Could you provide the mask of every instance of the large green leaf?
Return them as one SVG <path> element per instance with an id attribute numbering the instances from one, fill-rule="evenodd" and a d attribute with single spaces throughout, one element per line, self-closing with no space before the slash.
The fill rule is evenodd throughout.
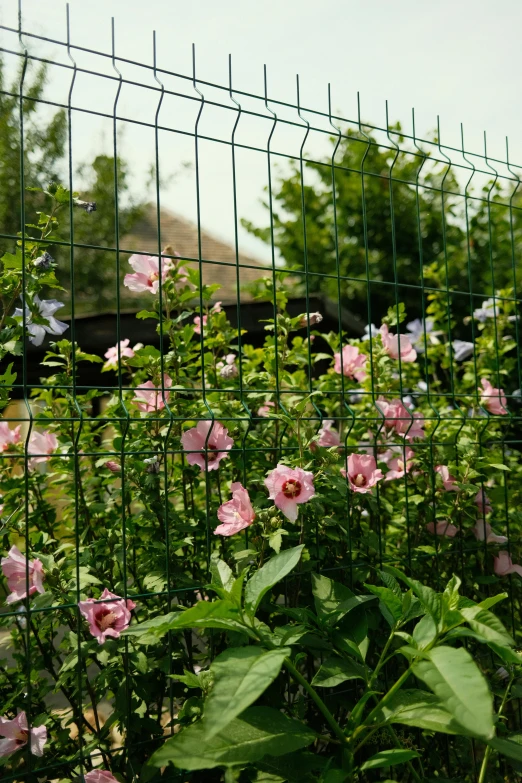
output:
<path id="1" fill-rule="evenodd" d="M 312 574 L 312 588 L 317 615 L 324 622 L 331 624 L 335 623 L 348 613 L 369 601 L 375 600 L 377 596 L 358 596 L 354 595 L 350 589 L 341 584 L 321 575 Z"/>
<path id="2" fill-rule="evenodd" d="M 402 597 L 397 596 L 395 592 L 389 588 L 366 584 L 365 583 L 364 587 L 379 598 L 379 606 L 380 610 L 388 624 L 392 627 L 401 619 L 403 612 L 403 606 Z"/>
<path id="3" fill-rule="evenodd" d="M 360 769 L 364 771 L 364 770 L 384 768 L 407 762 L 414 758 L 418 758 L 419 754 L 416 752 L 411 750 L 396 748 L 381 751 L 377 753 L 361 765 Z"/>
<path id="4" fill-rule="evenodd" d="M 210 563 L 211 583 L 212 587 L 219 593 L 226 593 L 230 591 L 234 582 L 234 576 L 232 571 L 228 565 L 221 559 L 213 558 Z"/>
<path id="5" fill-rule="evenodd" d="M 348 680 L 355 679 L 359 679 L 366 680 L 366 671 L 364 667 L 352 660 L 346 660 L 339 657 L 331 657 L 323 663 L 313 679 L 312 684 L 317 687 L 334 687 L 339 684 Z"/>
<path id="6" fill-rule="evenodd" d="M 177 767 L 188 771 L 251 763 L 259 760 L 266 755 L 278 756 L 295 751 L 312 743 L 316 737 L 315 733 L 299 721 L 285 717 L 279 710 L 266 707 L 254 707 L 248 709 L 239 717 L 230 722 L 220 733 L 208 740 L 201 722 L 193 724 L 179 734 L 172 737 L 151 757 L 150 764 L 159 767 L 172 763 Z"/>
<path id="7" fill-rule="evenodd" d="M 482 636 L 488 641 L 504 646 L 514 646 L 515 642 L 500 620 L 491 612 L 478 606 L 466 607 L 460 610 L 471 629 Z"/>
<path id="8" fill-rule="evenodd" d="M 205 724 L 206 737 L 210 738 L 217 734 L 237 716 L 254 703 L 279 674 L 285 657 L 291 653 L 291 649 L 283 647 L 272 651 L 265 651 L 258 647 L 230 648 L 217 657 L 210 667 L 214 677 L 213 687 L 205 702 L 202 724 Z"/>
<path id="9" fill-rule="evenodd" d="M 495 737 L 487 743 L 498 752 L 522 763 L 522 737 L 520 734 L 516 734 L 509 737 Z"/>
<path id="10" fill-rule="evenodd" d="M 442 646 L 427 652 L 428 659 L 417 662 L 414 666 L 414 674 L 423 680 L 438 698 L 442 708 L 451 714 L 459 725 L 468 733 L 485 741 L 491 739 L 494 735 L 493 710 L 493 699 L 485 679 L 469 653 L 463 648 L 455 649 L 451 647 Z"/>
<path id="11" fill-rule="evenodd" d="M 391 723 L 397 723 L 431 731 L 449 734 L 465 733 L 450 713 L 441 706 L 437 697 L 427 692 L 416 689 L 400 690 L 382 710 L 383 719 Z"/>
<path id="12" fill-rule="evenodd" d="M 430 614 L 436 623 L 440 620 L 441 612 L 441 603 L 439 595 L 432 589 L 415 580 L 408 577 L 400 570 L 390 566 L 385 566 L 387 572 L 391 573 L 395 578 L 405 583 L 412 591 L 414 595 L 418 598 L 426 612 Z"/>
<path id="13" fill-rule="evenodd" d="M 303 549 L 303 545 L 284 551 L 273 557 L 260 569 L 251 577 L 247 583 L 245 591 L 245 608 L 254 615 L 263 597 L 271 588 L 292 571 L 299 561 Z"/>
<path id="14" fill-rule="evenodd" d="M 252 635 L 251 631 L 241 623 L 238 607 L 229 601 L 217 600 L 212 602 L 200 601 L 190 608 L 183 611 L 175 612 L 130 627 L 122 633 L 126 635 L 132 635 L 144 643 L 153 643 L 163 637 L 168 631 L 189 628 L 213 628 L 240 631 Z"/>

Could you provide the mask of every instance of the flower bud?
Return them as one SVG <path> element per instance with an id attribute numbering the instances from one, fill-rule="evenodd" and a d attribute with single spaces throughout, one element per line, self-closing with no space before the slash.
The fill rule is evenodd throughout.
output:
<path id="1" fill-rule="evenodd" d="M 110 460 L 105 463 L 105 467 L 114 473 L 120 473 L 121 471 L 121 465 L 114 461 Z"/>
<path id="2" fill-rule="evenodd" d="M 41 256 L 37 257 L 33 262 L 34 267 L 39 271 L 46 271 L 51 268 L 54 260 L 48 252 L 44 252 Z"/>
<path id="3" fill-rule="evenodd" d="M 303 315 L 299 323 L 299 328 L 305 328 L 309 324 L 313 326 L 322 322 L 323 318 L 322 314 L 318 312 L 313 312 L 315 313 L 311 313 Z"/>

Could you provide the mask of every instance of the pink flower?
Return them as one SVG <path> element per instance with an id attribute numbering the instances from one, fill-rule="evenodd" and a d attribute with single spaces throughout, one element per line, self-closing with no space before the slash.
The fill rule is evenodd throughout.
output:
<path id="1" fill-rule="evenodd" d="M 266 477 L 265 484 L 269 492 L 269 498 L 273 500 L 275 504 L 291 522 L 296 522 L 298 514 L 298 504 L 304 503 L 311 499 L 315 494 L 313 473 L 299 468 L 291 468 L 279 463 Z"/>
<path id="2" fill-rule="evenodd" d="M 458 532 L 458 528 L 452 524 L 445 520 L 440 520 L 442 521 L 437 521 L 436 526 L 433 522 L 427 523 L 426 528 L 430 533 L 442 536 L 453 538 Z"/>
<path id="3" fill-rule="evenodd" d="M 252 524 L 255 518 L 255 513 L 251 504 L 248 491 L 238 481 L 231 484 L 232 500 L 226 502 L 220 506 L 217 512 L 218 519 L 223 523 L 214 530 L 214 534 L 228 536 L 234 535 Z"/>
<path id="4" fill-rule="evenodd" d="M 517 573 L 522 577 L 522 566 L 518 564 L 513 564 L 511 557 L 507 551 L 500 551 L 497 557 L 494 558 L 494 571 L 497 576 L 505 576 L 512 573 Z"/>
<path id="5" fill-rule="evenodd" d="M 124 281 L 124 285 L 132 291 L 139 292 L 149 292 L 153 294 L 157 293 L 159 286 L 159 257 L 134 254 L 129 259 L 129 263 L 136 273 L 125 275 Z M 162 258 L 162 265 L 161 277 L 164 282 L 172 266 L 172 261 L 169 259 Z"/>
<path id="6" fill-rule="evenodd" d="M 308 323 L 313 326 L 322 322 L 324 318 L 320 312 L 315 312 L 302 315 L 299 322 L 299 328 L 307 328 Z"/>
<path id="7" fill-rule="evenodd" d="M 477 539 L 477 540 L 482 541 L 486 540 L 489 543 L 499 543 L 497 544 L 507 543 L 508 538 L 504 536 L 498 535 L 493 532 L 490 524 L 483 519 L 477 521 L 476 525 L 472 529 L 472 531 Z"/>
<path id="8" fill-rule="evenodd" d="M 363 493 L 363 494 L 371 492 L 374 485 L 383 478 L 382 471 L 376 467 L 376 462 L 374 456 L 363 454 L 352 454 L 348 457 L 346 469 L 341 469 L 341 474 L 348 479 L 350 487 L 354 492 Z"/>
<path id="9" fill-rule="evenodd" d="M 487 514 L 491 513 L 492 509 L 491 502 L 489 498 L 483 489 L 480 489 L 476 496 L 475 495 L 474 501 L 477 505 L 478 511 L 482 518 Z"/>
<path id="10" fill-rule="evenodd" d="M 386 352 L 391 358 L 396 359 L 400 358 L 402 362 L 414 362 L 417 357 L 417 352 L 413 347 L 408 337 L 404 335 L 398 335 L 390 334 L 386 324 L 382 324 L 380 331 L 382 343 Z"/>
<path id="11" fill-rule="evenodd" d="M 198 422 L 197 426 L 186 431 L 181 437 L 183 448 L 187 454 L 187 460 L 190 465 L 198 465 L 201 470 L 214 470 L 218 469 L 220 461 L 229 456 L 228 452 L 232 448 L 234 441 L 228 434 L 228 430 L 220 422 L 207 420 Z"/>
<path id="12" fill-rule="evenodd" d="M 367 359 L 366 355 L 359 353 L 358 347 L 350 345 L 345 345 L 342 350 L 342 370 L 341 367 L 341 353 L 334 353 L 334 371 L 362 382 L 366 377 L 365 367 Z"/>
<path id="13" fill-rule="evenodd" d="M 16 546 L 12 546 L 7 557 L 1 559 L 0 565 L 7 580 L 9 589 L 11 592 L 7 598 L 5 603 L 10 604 L 20 600 L 27 596 L 27 586 L 26 577 L 28 571 L 29 592 L 29 596 L 36 592 L 45 593 L 42 582 L 43 580 L 43 565 L 39 559 L 29 560 L 28 567 L 26 557 L 22 554 Z"/>
<path id="14" fill-rule="evenodd" d="M 30 744 L 30 750 L 33 755 L 40 757 L 43 755 L 44 749 L 47 739 L 47 730 L 45 726 L 41 726 L 29 729 L 26 714 L 23 710 L 14 719 L 10 720 L 6 718 L 0 717 L 0 736 L 4 737 L 0 742 L 0 757 L 7 756 L 25 746 L 29 738 Z"/>
<path id="15" fill-rule="evenodd" d="M 34 468 L 36 464 L 46 462 L 51 454 L 58 448 L 58 442 L 56 436 L 49 431 L 40 432 L 33 430 L 29 439 L 27 450 L 28 454 L 38 455 L 28 459 L 28 465 L 30 469 Z"/>
<path id="16" fill-rule="evenodd" d="M 334 420 L 324 420 L 321 427 L 318 432 L 319 437 L 317 441 L 318 445 L 325 448 L 338 447 L 341 445 L 341 440 L 338 432 L 334 427 Z"/>
<path id="17" fill-rule="evenodd" d="M 203 315 L 202 320 L 200 316 L 196 316 L 194 319 L 194 331 L 197 335 L 201 334 L 201 329 L 203 325 L 203 328 L 207 325 L 208 317 L 207 315 Z"/>
<path id="18" fill-rule="evenodd" d="M 257 414 L 260 417 L 269 417 L 271 412 L 271 411 L 275 406 L 274 402 L 268 401 L 258 409 Z"/>
<path id="19" fill-rule="evenodd" d="M 455 478 L 450 474 L 447 466 L 443 465 L 437 465 L 435 468 L 435 472 L 441 476 L 443 482 L 443 486 L 446 491 L 458 491 L 459 489 L 458 485 L 455 482 Z"/>
<path id="20" fill-rule="evenodd" d="M 140 411 L 147 413 L 156 412 L 166 407 L 164 403 L 168 403 L 170 398 L 170 391 L 163 391 L 154 385 L 153 381 L 149 381 L 144 384 L 135 390 L 135 396 L 132 401 Z M 172 379 L 166 374 L 163 375 L 163 386 L 165 390 L 172 386 Z"/>
<path id="21" fill-rule="evenodd" d="M 505 415 L 509 413 L 506 407 L 507 401 L 503 389 L 495 388 L 486 378 L 482 378 L 481 382 L 483 389 L 480 398 L 481 404 L 489 410 L 489 412 L 495 415 Z"/>
<path id="22" fill-rule="evenodd" d="M 5 422 L 0 422 L 0 451 L 6 451 L 13 445 L 20 443 L 20 432 L 21 424 L 12 429 L 10 428 L 8 423 L 4 421 Z"/>
<path id="23" fill-rule="evenodd" d="M 84 775 L 84 779 L 85 783 L 120 783 L 110 772 L 103 770 L 96 769 L 89 772 Z"/>
<path id="24" fill-rule="evenodd" d="M 118 346 L 116 346 L 109 348 L 104 355 L 107 359 L 103 367 L 105 369 L 117 369 L 119 360 L 118 353 Z M 128 339 L 119 342 L 121 358 L 131 358 L 135 356 L 135 351 L 129 347 L 130 340 Z"/>
<path id="25" fill-rule="evenodd" d="M 105 463 L 105 467 L 114 473 L 120 473 L 121 471 L 121 465 L 114 461 L 110 460 Z"/>
<path id="26" fill-rule="evenodd" d="M 211 312 L 216 313 L 218 313 L 222 311 L 221 305 L 222 303 L 221 301 L 217 301 L 212 308 Z"/>
<path id="27" fill-rule="evenodd" d="M 388 402 L 383 399 L 379 399 L 376 404 L 378 409 L 381 411 L 384 417 L 384 426 L 388 428 L 394 428 L 397 434 L 402 436 L 410 441 L 416 438 L 425 438 L 424 425 L 424 418 L 420 412 L 410 413 L 400 400 L 396 399 Z"/>
<path id="28" fill-rule="evenodd" d="M 131 599 L 126 600 L 112 593 L 106 587 L 100 597 L 100 601 L 106 601 L 102 603 L 97 602 L 92 597 L 78 603 L 81 613 L 88 620 L 90 633 L 98 639 L 99 644 L 103 644 L 107 637 L 118 638 L 121 632 L 129 626 L 131 617 L 130 612 L 137 606 Z"/>
<path id="29" fill-rule="evenodd" d="M 403 477 L 407 473 L 409 472 L 413 463 L 413 459 L 415 455 L 414 451 L 410 448 L 405 448 L 405 458 L 403 454 L 395 458 L 387 460 L 387 464 L 390 470 L 386 473 L 385 480 L 387 481 Z"/>

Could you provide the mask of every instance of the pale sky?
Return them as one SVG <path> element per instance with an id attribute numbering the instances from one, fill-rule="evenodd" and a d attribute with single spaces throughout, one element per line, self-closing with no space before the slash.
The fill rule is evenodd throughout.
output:
<path id="1" fill-rule="evenodd" d="M 424 135 L 435 126 L 440 114 L 442 142 L 460 147 L 460 122 L 464 123 L 467 149 L 483 151 L 483 131 L 487 130 L 489 155 L 504 158 L 505 136 L 509 135 L 511 160 L 522 164 L 522 114 L 520 88 L 522 3 L 518 0 L 438 0 L 374 0 L 370 4 L 353 0 L 263 0 L 193 0 L 189 3 L 171 0 L 71 0 L 71 35 L 73 44 L 110 52 L 110 19 L 115 16 L 117 55 L 152 64 L 152 30 L 157 30 L 158 67 L 179 73 L 191 75 L 191 44 L 196 43 L 198 78 L 228 85 L 228 53 L 233 55 L 234 87 L 261 95 L 263 90 L 263 64 L 267 63 L 269 98 L 295 103 L 295 75 L 300 74 L 301 105 L 327 111 L 327 84 L 331 81 L 333 107 L 346 118 L 356 119 L 356 92 L 360 90 L 363 119 L 381 126 L 385 123 L 385 99 L 389 101 L 390 122 L 400 119 L 409 131 L 412 106 L 416 112 L 417 132 Z M 228 240 L 233 238 L 230 146 L 201 143 L 201 218 L 205 227 Z M 238 153 L 238 201 L 240 217 L 267 222 L 257 202 L 266 179 L 266 155 Z M 65 40 L 65 1 L 56 0 L 23 0 L 24 29 L 60 40 Z M 73 130 L 75 162 L 101 149 L 111 151 L 111 123 L 75 113 Z M 139 189 L 154 155 L 154 132 L 136 127 L 126 129 L 121 139 L 123 155 L 132 163 L 134 189 Z M 116 83 L 78 76 L 72 104 L 103 111 L 112 111 Z M 168 182 L 162 195 L 162 205 L 195 219 L 194 173 L 189 171 Z M 123 87 L 118 106 L 120 115 L 153 122 L 159 93 Z M 160 141 L 161 167 L 166 176 L 180 171 L 182 163 L 193 159 L 193 139 L 166 133 Z M 198 104 L 185 100 L 163 102 L 159 124 L 186 130 L 193 129 Z M 229 139 L 236 113 L 205 108 L 200 123 L 200 133 Z M 242 118 L 235 139 L 265 148 L 270 123 Z M 66 102 L 70 72 L 52 68 L 49 89 L 51 99 Z M 298 154 L 303 131 L 279 128 L 274 148 Z M 78 66 L 111 73 L 110 62 L 74 51 Z M 5 26 L 16 26 L 17 0 L 0 0 L 0 19 Z M 63 49 L 27 40 L 28 51 L 67 61 Z M 266 259 L 267 249 L 241 231 L 241 248 Z M 153 84 L 151 73 L 120 64 L 123 77 Z M 311 134 L 305 153 L 325 153 L 325 136 Z M 163 76 L 166 87 L 193 95 L 190 84 Z M 16 37 L 0 30 L 1 46 L 16 49 Z M 214 99 L 219 92 L 202 88 L 207 99 Z M 299 121 L 295 111 L 280 114 Z"/>

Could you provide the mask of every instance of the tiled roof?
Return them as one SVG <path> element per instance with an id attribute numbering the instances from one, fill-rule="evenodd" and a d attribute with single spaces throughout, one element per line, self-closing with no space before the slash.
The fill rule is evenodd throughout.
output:
<path id="1" fill-rule="evenodd" d="M 203 228 L 201 228 L 202 283 L 207 284 L 220 283 L 221 289 L 215 296 L 225 303 L 236 302 L 237 287 L 236 280 L 237 271 L 235 246 L 217 238 Z M 161 249 L 169 246 L 184 259 L 194 259 L 193 267 L 198 268 L 199 251 L 198 246 L 198 230 L 196 225 L 188 220 L 165 209 L 161 209 Z M 158 253 L 157 222 L 157 214 L 155 205 L 150 205 L 145 215 L 134 227 L 131 233 L 122 240 L 121 247 L 132 248 L 138 252 Z M 272 268 L 259 260 L 239 253 L 239 281 L 240 289 L 269 272 Z M 241 290 L 240 297 L 242 302 L 251 301 L 252 297 L 248 292 Z"/>

